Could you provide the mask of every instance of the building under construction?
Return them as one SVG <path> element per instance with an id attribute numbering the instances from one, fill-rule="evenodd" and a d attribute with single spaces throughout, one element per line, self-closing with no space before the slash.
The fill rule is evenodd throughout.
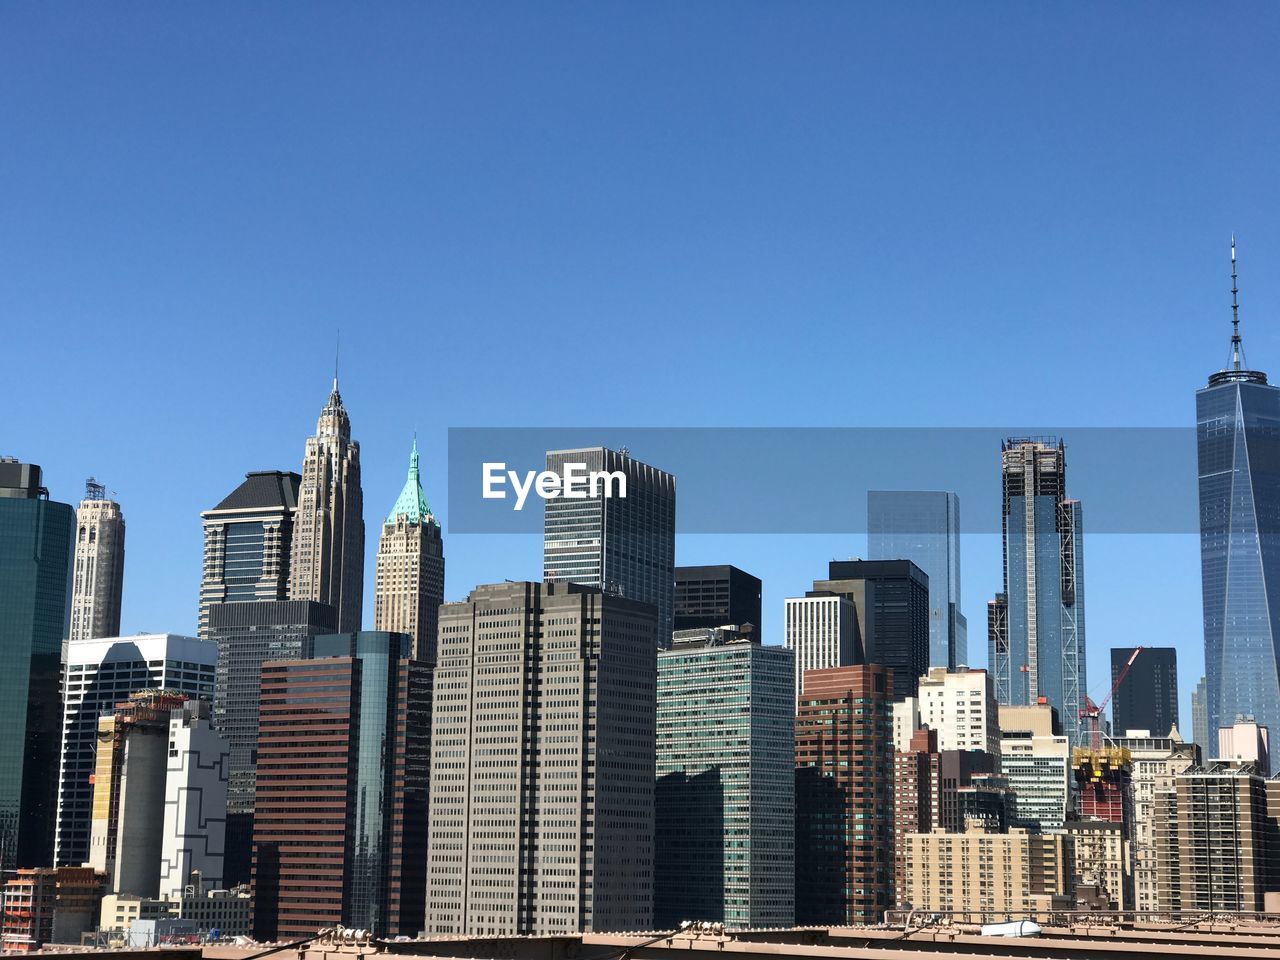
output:
<path id="1" fill-rule="evenodd" d="M 1077 747 L 1071 752 L 1079 815 L 1084 820 L 1099 820 L 1120 824 L 1126 840 L 1130 837 L 1133 823 L 1132 757 L 1128 748 L 1109 745 L 1100 749 Z"/>
<path id="2" fill-rule="evenodd" d="M 83 933 L 92 930 L 96 923 L 105 877 L 89 867 L 21 868 L 4 886 L 0 896 L 3 912 L 3 921 L 0 927 L 0 952 L 10 953 L 39 951 L 45 943 L 78 944 Z"/>

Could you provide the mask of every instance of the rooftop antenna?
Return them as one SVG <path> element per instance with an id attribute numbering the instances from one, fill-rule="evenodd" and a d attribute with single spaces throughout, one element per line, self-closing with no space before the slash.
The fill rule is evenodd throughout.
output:
<path id="1" fill-rule="evenodd" d="M 1233 232 L 1231 239 L 1232 315 L 1233 332 L 1232 341 L 1232 368 L 1237 371 L 1241 370 L 1243 357 L 1242 342 L 1239 331 L 1237 275 L 1237 263 L 1235 237 Z"/>
<path id="2" fill-rule="evenodd" d="M 340 353 L 340 328 L 338 326 L 335 337 L 335 353 L 334 368 L 333 389 L 334 393 L 338 391 L 339 351 Z"/>

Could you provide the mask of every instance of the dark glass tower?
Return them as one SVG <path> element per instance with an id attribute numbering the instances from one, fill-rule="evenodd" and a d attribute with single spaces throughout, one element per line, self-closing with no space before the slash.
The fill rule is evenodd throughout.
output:
<path id="1" fill-rule="evenodd" d="M 551 582 L 573 582 L 654 605 L 659 611 L 655 646 L 669 647 L 672 637 L 674 577 L 676 477 L 630 457 L 627 452 L 598 447 L 547 452 L 546 470 L 565 476 L 566 464 L 583 465 L 586 472 L 610 472 L 626 476 L 626 497 L 604 495 L 615 488 L 600 483 L 594 492 L 580 486 L 581 497 L 561 496 L 545 500 L 543 581 Z"/>
<path id="2" fill-rule="evenodd" d="M 1112 733 L 1122 737 L 1128 730 L 1148 730 L 1153 737 L 1168 737 L 1171 728 L 1178 723 L 1177 657 L 1175 648 L 1144 647 L 1134 660 L 1123 681 L 1116 689 L 1112 703 Z M 1111 673 L 1113 686 L 1133 654 L 1133 648 L 1111 648 Z"/>
<path id="3" fill-rule="evenodd" d="M 907 559 L 920 567 L 929 577 L 929 666 L 953 668 L 968 663 L 966 619 L 960 611 L 960 535 L 959 502 L 957 494 L 941 491 L 868 491 L 868 553 L 871 560 Z"/>
<path id="4" fill-rule="evenodd" d="M 336 611 L 331 606 L 310 601 L 279 601 L 218 602 L 209 606 L 208 638 L 217 644 L 216 686 L 213 698 L 214 724 L 230 744 L 224 874 L 228 887 L 250 881 L 262 663 L 300 658 L 308 638 L 336 630 Z"/>
<path id="5" fill-rule="evenodd" d="M 1280 640 L 1280 388 L 1269 384 L 1265 373 L 1246 369 L 1238 324 L 1234 239 L 1232 245 L 1233 336 L 1229 368 L 1209 376 L 1208 384 L 1196 394 L 1203 614 L 1205 650 L 1208 738 L 1214 742 L 1219 727 L 1231 725 L 1237 715 L 1251 715 L 1274 734 L 1280 727 L 1280 684 L 1277 677 L 1277 645 Z"/>
<path id="6" fill-rule="evenodd" d="M 845 597 L 855 605 L 858 636 L 854 643 L 864 650 L 865 662 L 884 665 L 892 668 L 892 699 L 898 701 L 917 695 L 920 677 L 927 673 L 929 664 L 929 579 L 914 562 L 899 559 L 874 561 L 859 560 L 829 562 L 828 580 L 814 582 L 813 594 L 829 593 Z"/>
<path id="7" fill-rule="evenodd" d="M 1080 501 L 1066 499 L 1065 444 L 1057 438 L 1009 438 L 1002 446 L 1004 590 L 989 607 L 989 663 L 994 674 L 998 702 L 1011 705 L 1034 705 L 1041 696 L 1059 712 L 1063 728 L 1073 745 L 1079 742 L 1081 708 L 1086 687 L 1082 511 Z"/>
<path id="8" fill-rule="evenodd" d="M 0 727 L 5 733 L 0 739 L 0 870 L 52 865 L 61 728 L 60 675 L 63 643 L 68 623 L 75 512 L 71 505 L 50 501 L 38 466 L 0 458 L 0 658 Z"/>
<path id="9" fill-rule="evenodd" d="M 675 585 L 673 630 L 709 629 L 729 625 L 754 625 L 756 639 L 760 638 L 762 584 L 758 578 L 732 565 L 675 567 Z"/>

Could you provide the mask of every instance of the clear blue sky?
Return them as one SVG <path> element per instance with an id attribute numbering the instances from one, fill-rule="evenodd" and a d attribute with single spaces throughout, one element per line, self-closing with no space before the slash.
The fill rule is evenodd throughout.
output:
<path id="1" fill-rule="evenodd" d="M 89 473 L 116 489 L 129 523 L 123 630 L 194 630 L 201 547 L 199 516 L 251 469 L 296 468 L 329 386 L 335 328 L 342 327 L 342 388 L 362 450 L 371 559 L 379 520 L 401 487 L 410 437 L 418 430 L 429 498 L 443 508 L 446 428 L 466 425 L 1190 425 L 1194 390 L 1227 359 L 1226 239 L 1239 234 L 1245 342 L 1252 365 L 1280 374 L 1280 220 L 1276 178 L 1280 13 L 1274 5 L 933 3 L 187 4 L 6 4 L 0 11 L 0 270 L 0 353 L 5 394 L 0 451 L 42 464 L 55 497 L 75 501 Z M 1086 547 L 1090 691 L 1105 691 L 1110 644 L 1175 644 L 1180 649 L 1184 707 L 1203 660 L 1196 538 L 1093 536 Z M 778 642 L 783 597 L 800 593 L 831 557 L 862 553 L 862 537 L 682 537 L 679 562 L 735 562 L 766 580 L 766 639 Z M 448 537 L 448 598 L 479 582 L 539 575 L 537 537 Z M 998 542 L 979 536 L 964 544 L 964 604 L 981 664 L 987 599 L 1000 583 Z"/>

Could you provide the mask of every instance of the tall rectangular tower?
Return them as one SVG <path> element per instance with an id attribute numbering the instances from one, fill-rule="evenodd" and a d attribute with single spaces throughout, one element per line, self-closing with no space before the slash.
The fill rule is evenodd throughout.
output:
<path id="1" fill-rule="evenodd" d="M 830 561 L 827 580 L 814 582 L 814 591 L 829 591 L 846 597 L 854 603 L 866 662 L 884 664 L 892 669 L 893 699 L 900 701 L 917 695 L 919 678 L 927 672 L 929 660 L 929 583 L 927 575 L 912 560 Z"/>
<path id="2" fill-rule="evenodd" d="M 204 547 L 198 631 L 200 638 L 209 637 L 210 609 L 214 604 L 259 601 L 282 601 L 288 599 L 290 559 L 300 474 L 277 471 L 258 471 L 246 473 L 244 481 L 215 507 L 201 514 L 204 536 Z"/>
<path id="3" fill-rule="evenodd" d="M 1220 727 L 1229 726 L 1238 715 L 1250 715 L 1273 731 L 1280 730 L 1280 684 L 1276 661 L 1280 648 L 1280 387 L 1268 383 L 1266 373 L 1247 369 L 1239 334 L 1235 284 L 1236 264 L 1234 241 L 1232 247 L 1233 338 L 1229 366 L 1209 377 L 1207 386 L 1196 393 L 1200 534 L 1208 739 L 1212 740 Z"/>
<path id="4" fill-rule="evenodd" d="M 872 560 L 906 559 L 915 563 L 929 578 L 929 667 L 954 668 L 968 663 L 967 622 L 960 608 L 960 525 L 958 496 L 954 493 L 939 491 L 868 491 L 868 557 Z"/>
<path id="5" fill-rule="evenodd" d="M 307 438 L 298 501 L 289 570 L 289 599 L 314 601 L 331 605 L 336 609 L 339 631 L 349 633 L 361 630 L 364 577 L 364 530 L 359 443 L 351 439 L 350 421 L 340 396 L 336 375 L 331 393 L 318 419 L 315 436 Z"/>
<path id="6" fill-rule="evenodd" d="M 439 606 L 443 601 L 445 565 L 440 527 L 426 499 L 420 479 L 418 452 L 414 441 L 406 483 L 382 527 L 376 563 L 374 630 L 406 633 L 413 638 L 413 659 L 435 663 Z"/>
<path id="7" fill-rule="evenodd" d="M 50 501 L 38 466 L 0 457 L 0 646 L 4 668 L 0 673 L 0 769 L 0 870 L 50 866 L 54 843 L 59 731 L 59 672 L 68 617 L 74 521 L 71 505 Z"/>
<path id="8" fill-rule="evenodd" d="M 746 636 L 713 628 L 679 637 L 670 649 L 658 653 L 657 718 L 656 857 L 654 876 L 656 928 L 669 929 L 692 916 L 739 928 L 788 927 L 794 924 L 794 655 L 781 646 L 763 646 Z"/>
<path id="9" fill-rule="evenodd" d="M 166 634 L 157 634 L 70 642 L 64 682 L 61 765 L 58 780 L 56 855 L 58 865 L 78 866 L 88 861 L 97 721 L 136 692 L 157 688 L 208 700 L 213 698 L 217 647 L 211 641 Z"/>
<path id="10" fill-rule="evenodd" d="M 582 465 L 578 471 L 618 474 L 625 478 L 626 496 L 618 496 L 618 485 L 597 484 L 594 493 L 583 484 L 576 487 L 584 496 L 560 496 L 545 500 L 543 581 L 579 583 L 656 606 L 658 614 L 654 645 L 665 647 L 670 645 L 673 626 L 676 478 L 670 474 L 631 458 L 626 450 L 616 451 L 598 447 L 547 452 L 546 469 L 564 478 L 567 464 Z"/>
<path id="11" fill-rule="evenodd" d="M 409 658 L 411 643 L 406 634 L 368 631 L 320 636 L 308 641 L 304 659 L 264 663 L 254 831 L 254 925 L 257 938 L 297 939 L 335 922 L 382 936 L 416 935 L 422 928 L 425 895 L 427 788 L 431 684 L 430 667 Z"/>
<path id="12" fill-rule="evenodd" d="M 1128 731 L 1146 730 L 1153 737 L 1167 737 L 1178 722 L 1177 652 L 1175 648 L 1144 647 L 1134 660 L 1115 692 L 1112 703 L 1112 730 L 1115 735 L 1123 735 Z M 1116 683 L 1133 653 L 1133 647 L 1111 649 L 1111 667 L 1112 685 Z"/>
<path id="13" fill-rule="evenodd" d="M 796 924 L 801 925 L 851 925 L 880 923 L 893 903 L 894 814 L 893 795 L 892 689 L 887 668 L 876 663 L 807 672 L 796 722 Z"/>
<path id="14" fill-rule="evenodd" d="M 71 607 L 70 640 L 117 636 L 120 631 L 121 607 L 125 549 L 125 523 L 119 504 L 106 498 L 104 486 L 91 478 L 86 483 L 86 493 L 76 513 L 76 536 Z"/>
<path id="15" fill-rule="evenodd" d="M 794 698 L 797 705 L 802 694 L 805 674 L 813 670 L 856 665 L 864 660 L 858 627 L 856 606 L 848 598 L 834 593 L 810 591 L 804 598 L 787 598 L 785 602 L 784 623 L 784 645 L 794 652 Z"/>
<path id="16" fill-rule="evenodd" d="M 251 873 L 252 827 L 256 786 L 256 773 L 262 666 L 264 662 L 301 658 L 306 640 L 317 635 L 331 633 L 336 629 L 336 614 L 332 606 L 306 601 L 269 601 L 223 602 L 210 606 L 207 634 L 217 649 L 216 683 L 213 700 L 214 724 L 230 743 L 224 879 L 228 886 L 249 883 Z"/>
<path id="17" fill-rule="evenodd" d="M 466 601 L 442 606 L 431 745 L 431 788 L 426 931 L 430 934 L 515 935 L 652 929 L 655 754 L 655 611 L 652 605 L 578 584 L 512 582 L 475 588 Z"/>
<path id="18" fill-rule="evenodd" d="M 1057 438 L 1013 438 L 1002 442 L 1004 590 L 989 608 L 989 659 L 1000 704 L 1035 705 L 1041 696 L 1058 711 L 1065 735 L 1073 745 L 1080 739 L 1080 714 L 1086 686 L 1082 511 L 1080 501 L 1066 499 L 1065 444 Z"/>

